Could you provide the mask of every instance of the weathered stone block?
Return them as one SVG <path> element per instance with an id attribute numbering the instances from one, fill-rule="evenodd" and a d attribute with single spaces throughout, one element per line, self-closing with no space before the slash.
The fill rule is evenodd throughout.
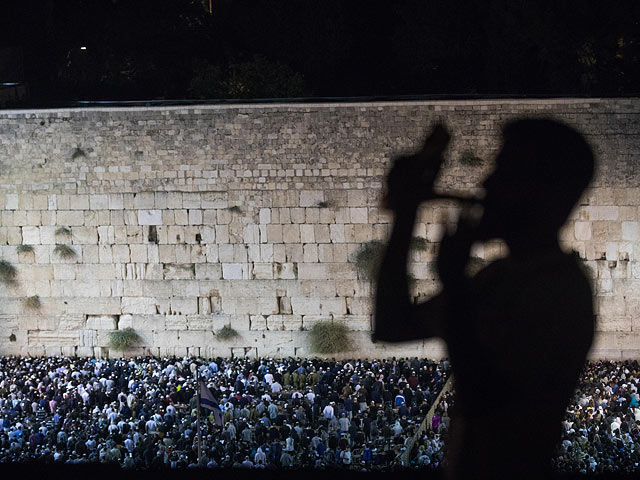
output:
<path id="1" fill-rule="evenodd" d="M 140 297 L 122 297 L 122 313 L 137 314 L 156 314 L 156 302 L 154 298 Z"/>

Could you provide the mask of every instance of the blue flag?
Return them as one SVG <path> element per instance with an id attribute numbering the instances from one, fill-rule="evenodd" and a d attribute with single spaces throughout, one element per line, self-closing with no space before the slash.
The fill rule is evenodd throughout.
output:
<path id="1" fill-rule="evenodd" d="M 223 426 L 223 417 L 222 412 L 217 402 L 204 382 L 205 381 L 200 381 L 200 407 L 213 411 L 214 420 L 217 425 Z"/>

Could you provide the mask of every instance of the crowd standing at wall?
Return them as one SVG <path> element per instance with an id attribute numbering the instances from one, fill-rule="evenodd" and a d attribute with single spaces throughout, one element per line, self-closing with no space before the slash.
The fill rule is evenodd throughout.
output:
<path id="1" fill-rule="evenodd" d="M 0 362 L 0 462 L 117 463 L 126 468 L 171 468 L 191 466 L 265 468 L 350 468 L 372 470 L 398 467 L 405 447 L 446 381 L 449 370 L 448 361 L 436 362 L 424 359 L 372 360 L 230 359 L 200 360 L 193 358 L 146 358 L 103 360 L 56 357 L 41 358 L 1 357 Z M 201 425 L 203 455 L 198 465 L 197 446 L 197 401 L 192 364 L 197 364 L 198 372 L 220 405 L 223 417 L 217 422 L 213 413 L 204 416 Z"/>

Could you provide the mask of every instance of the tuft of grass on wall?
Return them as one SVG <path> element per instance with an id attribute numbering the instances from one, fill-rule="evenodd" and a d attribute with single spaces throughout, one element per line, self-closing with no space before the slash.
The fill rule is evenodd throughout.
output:
<path id="1" fill-rule="evenodd" d="M 239 214 L 243 214 L 243 211 L 241 207 L 237 206 L 229 206 L 231 207 L 227 207 L 226 211 L 227 210 L 232 213 Z"/>
<path id="2" fill-rule="evenodd" d="M 11 333 L 9 337 L 9 341 L 11 342 L 15 342 L 17 339 L 15 334 L 13 333 Z"/>
<path id="3" fill-rule="evenodd" d="M 488 264 L 484 259 L 477 257 L 470 257 L 468 263 L 466 267 L 466 274 L 471 277 L 474 276 Z"/>
<path id="4" fill-rule="evenodd" d="M 354 260 L 358 274 L 361 277 L 368 280 L 374 280 L 378 275 L 382 261 L 386 246 L 386 243 L 379 240 L 375 240 L 363 243 L 362 243 L 356 251 L 354 256 Z"/>
<path id="5" fill-rule="evenodd" d="M 58 256 L 63 259 L 71 259 L 76 257 L 77 255 L 74 249 L 67 245 L 62 244 L 58 245 L 54 248 L 54 254 Z"/>
<path id="6" fill-rule="evenodd" d="M 482 159 L 476 155 L 470 150 L 466 150 L 460 155 L 459 162 L 464 165 L 473 166 L 479 166 L 484 163 Z"/>
<path id="7" fill-rule="evenodd" d="M 34 296 L 27 297 L 22 299 L 22 303 L 24 307 L 25 308 L 31 310 L 39 310 L 41 306 L 41 301 L 38 295 L 34 295 Z"/>
<path id="8" fill-rule="evenodd" d="M 76 158 L 86 157 L 86 153 L 81 148 L 77 147 L 72 154 L 72 159 L 74 160 L 78 159 Z"/>
<path id="9" fill-rule="evenodd" d="M 0 281 L 6 285 L 13 285 L 16 281 L 17 275 L 17 271 L 15 267 L 9 262 L 5 260 L 0 260 Z"/>
<path id="10" fill-rule="evenodd" d="M 239 336 L 239 333 L 229 325 L 225 325 L 219 330 L 214 334 L 221 340 L 229 340 L 231 339 Z"/>
<path id="11" fill-rule="evenodd" d="M 140 341 L 140 337 L 138 333 L 132 328 L 129 327 L 121 330 L 114 330 L 109 333 L 109 346 L 117 350 L 123 351 L 132 347 Z"/>
<path id="12" fill-rule="evenodd" d="M 56 228 L 55 234 L 58 235 L 63 235 L 67 236 L 72 234 L 71 230 L 67 227 L 62 226 L 57 229 Z"/>
<path id="13" fill-rule="evenodd" d="M 310 331 L 309 336 L 311 351 L 315 353 L 325 354 L 342 352 L 347 351 L 351 348 L 351 342 L 348 336 L 349 329 L 341 323 L 326 321 L 316 323 Z"/>
<path id="14" fill-rule="evenodd" d="M 359 276 L 365 279 L 372 281 L 377 278 L 386 248 L 386 243 L 379 240 L 374 240 L 368 242 L 362 243 L 355 253 L 354 260 Z M 413 250 L 422 252 L 428 250 L 428 241 L 420 237 L 413 237 L 411 241 L 410 248 Z"/>
<path id="15" fill-rule="evenodd" d="M 18 254 L 30 253 L 34 251 L 34 249 L 32 245 L 18 245 L 16 248 Z"/>

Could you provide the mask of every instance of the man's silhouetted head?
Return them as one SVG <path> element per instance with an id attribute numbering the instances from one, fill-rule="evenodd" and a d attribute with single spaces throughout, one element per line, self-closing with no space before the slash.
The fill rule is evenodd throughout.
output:
<path id="1" fill-rule="evenodd" d="M 486 192 L 483 217 L 478 228 L 481 239 L 505 238 L 538 232 L 545 234 L 555 232 L 562 226 L 592 178 L 594 169 L 594 157 L 591 149 L 581 134 L 561 123 L 547 119 L 519 119 L 506 124 L 503 130 L 503 146 L 496 159 L 495 171 L 483 182 Z"/>

